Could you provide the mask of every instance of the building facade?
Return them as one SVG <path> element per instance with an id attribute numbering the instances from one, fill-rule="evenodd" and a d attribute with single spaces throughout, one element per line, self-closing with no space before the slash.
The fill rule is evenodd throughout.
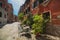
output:
<path id="1" fill-rule="evenodd" d="M 0 25 L 3 25 L 4 24 L 13 22 L 13 16 L 14 18 L 13 12 L 13 8 L 12 4 L 8 3 L 8 0 L 0 0 Z"/>
<path id="2" fill-rule="evenodd" d="M 8 3 L 7 10 L 8 11 L 7 18 L 7 22 L 9 23 L 13 22 L 13 15 L 14 17 L 13 12 L 13 8 L 12 4 Z"/>
<path id="3" fill-rule="evenodd" d="M 7 13 L 5 9 L 7 7 L 6 3 L 7 5 L 7 0 L 0 0 L 0 25 L 8 23 L 7 22 Z"/>
<path id="4" fill-rule="evenodd" d="M 60 0 L 25 0 L 27 1 L 23 4 L 21 9 L 19 9 L 24 11 L 19 11 L 25 13 L 25 14 L 29 14 L 29 12 L 33 14 L 33 15 L 36 14 L 43 14 L 43 17 L 45 14 L 46 19 L 49 15 L 50 20 L 49 25 L 50 26 L 46 27 L 47 31 L 46 29 L 47 33 L 55 35 L 58 35 L 59 37 L 60 33 Z"/>
<path id="5" fill-rule="evenodd" d="M 13 22 L 18 22 L 19 20 L 18 21 L 18 16 L 14 15 L 13 16 Z"/>
<path id="6" fill-rule="evenodd" d="M 60 0 L 51 0 L 49 1 L 50 0 L 46 1 L 45 5 L 44 3 L 43 3 L 39 5 L 39 10 L 40 8 L 39 13 L 43 13 L 47 14 L 48 11 L 49 13 L 48 14 L 50 15 L 50 19 L 53 25 L 60 25 Z M 42 8 L 41 6 L 42 4 Z"/>
<path id="7" fill-rule="evenodd" d="M 41 0 L 43 1 L 35 0 L 26 0 L 26 1 L 21 7 L 20 11 L 18 12 L 23 12 L 27 14 L 30 14 L 28 12 L 32 13 L 33 14 L 37 14 L 35 13 L 40 14 L 42 13 L 44 16 L 44 12 L 47 16 L 49 13 L 50 17 L 50 21 L 55 25 L 60 25 L 60 7 L 59 9 L 60 5 L 60 0 Z"/>

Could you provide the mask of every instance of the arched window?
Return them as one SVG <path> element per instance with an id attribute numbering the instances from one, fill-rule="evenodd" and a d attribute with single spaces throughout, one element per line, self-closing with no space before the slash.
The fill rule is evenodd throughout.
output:
<path id="1" fill-rule="evenodd" d="M 0 12 L 0 17 L 2 17 L 2 12 Z"/>

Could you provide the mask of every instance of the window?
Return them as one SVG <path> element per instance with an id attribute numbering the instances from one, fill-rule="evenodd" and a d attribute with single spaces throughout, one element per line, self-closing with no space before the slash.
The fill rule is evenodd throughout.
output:
<path id="1" fill-rule="evenodd" d="M 45 4 L 49 2 L 49 0 L 45 0 L 43 3 Z"/>
<path id="2" fill-rule="evenodd" d="M 27 11 L 30 12 L 30 7 L 28 7 Z"/>
<path id="3" fill-rule="evenodd" d="M 25 12 L 26 14 L 30 12 L 30 7 L 28 7 Z"/>
<path id="4" fill-rule="evenodd" d="M 6 15 L 3 16 L 6 18 Z"/>
<path id="5" fill-rule="evenodd" d="M 27 12 L 27 9 L 25 13 L 27 14 L 28 10 Z"/>
<path id="6" fill-rule="evenodd" d="M 38 0 L 37 0 L 32 4 L 33 8 L 35 8 L 38 4 Z"/>
<path id="7" fill-rule="evenodd" d="M 0 23 L 1 25 L 1 21 Z"/>
<path id="8" fill-rule="evenodd" d="M 2 2 L 0 2 L 0 7 L 2 7 Z"/>
<path id="9" fill-rule="evenodd" d="M 8 13 L 7 14 L 8 16 Z"/>
<path id="10" fill-rule="evenodd" d="M 30 0 L 26 0 L 25 3 L 29 4 L 30 2 Z"/>
<path id="11" fill-rule="evenodd" d="M 4 9 L 7 11 L 7 8 Z"/>
<path id="12" fill-rule="evenodd" d="M 43 12 L 43 17 L 44 19 L 48 19 L 49 18 L 50 20 L 50 12 L 45 12 L 44 14 Z"/>
<path id="13" fill-rule="evenodd" d="M 0 11 L 0 17 L 2 17 L 2 13 Z"/>
<path id="14" fill-rule="evenodd" d="M 39 3 L 46 3 L 50 0 L 39 0 Z"/>
<path id="15" fill-rule="evenodd" d="M 31 1 L 29 0 L 26 2 L 29 3 Z"/>
<path id="16" fill-rule="evenodd" d="M 39 0 L 39 3 L 42 3 L 43 6 L 46 6 L 49 2 L 51 0 Z"/>
<path id="17" fill-rule="evenodd" d="M 39 0 L 39 3 L 43 3 L 44 0 Z"/>

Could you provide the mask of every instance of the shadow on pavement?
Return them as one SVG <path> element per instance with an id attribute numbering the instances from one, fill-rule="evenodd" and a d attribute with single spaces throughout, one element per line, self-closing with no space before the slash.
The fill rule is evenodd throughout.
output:
<path id="1" fill-rule="evenodd" d="M 31 38 L 31 34 L 27 33 L 26 34 L 22 34 L 22 36 L 24 36 L 28 38 Z"/>

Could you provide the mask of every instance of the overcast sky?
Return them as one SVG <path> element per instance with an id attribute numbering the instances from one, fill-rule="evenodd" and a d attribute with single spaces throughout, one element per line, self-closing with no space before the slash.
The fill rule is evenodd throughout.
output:
<path id="1" fill-rule="evenodd" d="M 14 15 L 18 15 L 18 12 L 21 5 L 24 4 L 25 0 L 8 0 L 9 3 L 12 3 L 14 10 Z"/>

